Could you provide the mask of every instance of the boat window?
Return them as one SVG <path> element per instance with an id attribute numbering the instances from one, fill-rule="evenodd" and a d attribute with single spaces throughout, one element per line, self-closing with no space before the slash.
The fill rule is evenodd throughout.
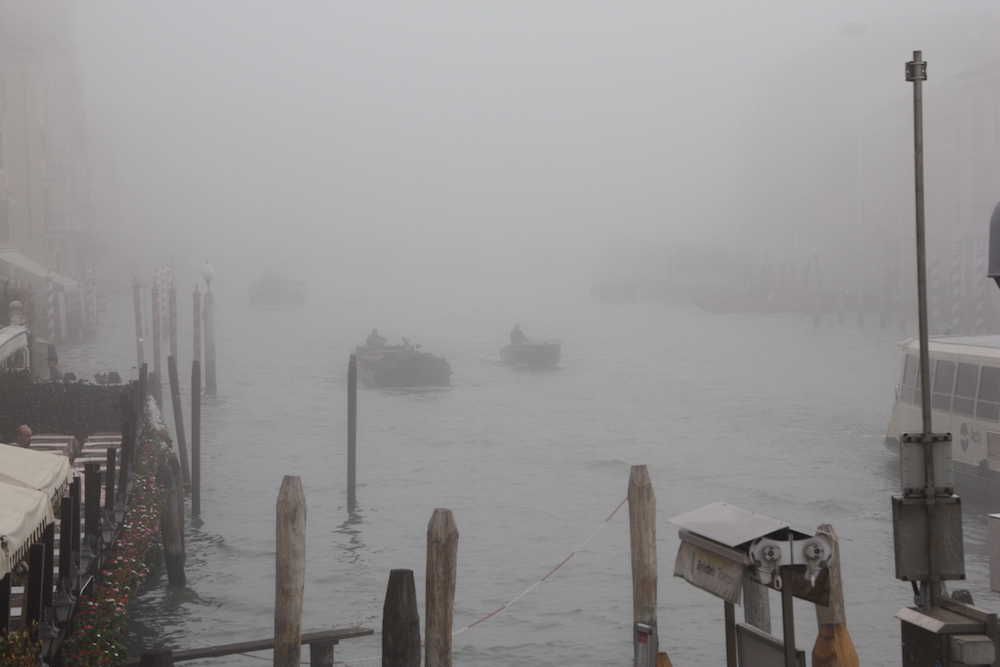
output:
<path id="1" fill-rule="evenodd" d="M 919 356 L 907 353 L 904 368 L 902 394 L 902 401 L 913 404 L 915 400 L 919 400 L 920 376 L 919 367 Z"/>
<path id="2" fill-rule="evenodd" d="M 992 421 L 1000 421 L 1000 368 L 983 366 L 979 390 L 979 400 L 977 404 L 976 418 Z"/>
<path id="3" fill-rule="evenodd" d="M 932 408 L 938 410 L 947 411 L 951 411 L 952 393 L 954 385 L 956 365 L 955 361 L 940 360 L 936 362 L 935 370 L 935 374 L 932 384 L 933 391 L 932 402 Z"/>
<path id="4" fill-rule="evenodd" d="M 973 417 L 975 399 L 980 366 L 973 364 L 959 363 L 952 409 L 955 413 Z"/>

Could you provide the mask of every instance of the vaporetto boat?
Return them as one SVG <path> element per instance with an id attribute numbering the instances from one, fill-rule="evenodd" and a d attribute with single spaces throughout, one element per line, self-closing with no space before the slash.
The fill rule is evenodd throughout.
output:
<path id="1" fill-rule="evenodd" d="M 981 494 L 1000 500 L 1000 335 L 990 335 L 931 337 L 928 342 L 928 354 L 930 363 L 931 415 L 932 430 L 936 433 L 951 432 L 953 469 L 956 490 Z M 921 385 L 919 366 L 919 338 L 910 338 L 902 344 L 904 355 L 902 369 L 885 443 L 890 450 L 898 454 L 901 433 L 923 433 Z"/>

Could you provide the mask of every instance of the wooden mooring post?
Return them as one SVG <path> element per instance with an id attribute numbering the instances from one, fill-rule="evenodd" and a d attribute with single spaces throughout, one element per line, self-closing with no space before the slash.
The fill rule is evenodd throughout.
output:
<path id="1" fill-rule="evenodd" d="M 169 381 L 178 447 L 183 484 L 189 487 L 191 483 L 191 478 L 188 457 L 186 435 L 183 418 L 176 356 L 170 355 L 168 359 L 168 369 Z"/>
<path id="2" fill-rule="evenodd" d="M 415 590 L 413 571 L 405 569 L 392 569 L 390 575 L 383 610 L 382 641 L 382 667 L 420 667 L 421 655 L 420 627 Z"/>
<path id="3" fill-rule="evenodd" d="M 425 601 L 426 608 L 425 631 L 425 667 L 452 667 L 452 638 L 453 606 L 456 587 L 457 563 L 457 553 L 459 534 L 451 510 L 439 508 L 434 510 L 427 532 L 427 549 Z"/>
<path id="4" fill-rule="evenodd" d="M 348 487 L 347 494 L 348 513 L 356 512 L 356 447 L 357 425 L 357 362 L 356 355 L 352 354 L 349 361 L 348 376 L 348 439 L 347 470 L 348 478 L 347 483 Z"/>
<path id="5" fill-rule="evenodd" d="M 191 440 L 192 458 L 191 467 L 192 515 L 200 515 L 200 502 L 201 498 L 200 491 L 201 463 L 201 439 L 200 435 L 201 419 L 201 383 L 200 362 L 196 358 L 192 363 L 191 387 L 191 405 L 192 425 Z"/>
<path id="6" fill-rule="evenodd" d="M 305 580 L 306 504 L 300 478 L 296 476 L 284 476 L 277 502 L 275 603 L 274 612 L 274 667 L 297 667 L 300 661 L 301 647 L 301 623 Z"/>
<path id="7" fill-rule="evenodd" d="M 646 465 L 635 465 L 631 468 L 628 491 L 629 519 L 630 524 L 634 627 L 633 631 L 634 647 L 634 663 L 636 667 L 662 667 L 670 664 L 666 653 L 658 653 L 657 612 L 657 585 L 658 581 L 656 547 L 656 504 L 651 482 Z"/>
<path id="8" fill-rule="evenodd" d="M 846 618 L 841 571 L 839 542 L 831 524 L 823 524 L 818 527 L 818 532 L 829 536 L 833 545 L 833 556 L 828 567 L 830 592 L 828 606 L 815 605 L 819 630 L 812 654 L 812 667 L 859 667 L 859 659 L 846 625 Z"/>
<path id="9" fill-rule="evenodd" d="M 170 586 L 180 587 L 185 585 L 186 577 L 184 569 L 185 559 L 183 533 L 183 515 L 179 514 L 177 501 L 178 487 L 173 468 L 169 462 L 165 462 L 159 468 L 156 475 L 156 482 L 167 490 L 168 497 L 160 518 L 160 527 L 164 558 Z"/>
<path id="10" fill-rule="evenodd" d="M 204 321 L 205 365 L 205 390 L 207 394 L 213 395 L 217 392 L 216 369 L 214 301 L 214 295 L 208 290 L 204 296 L 203 317 Z"/>

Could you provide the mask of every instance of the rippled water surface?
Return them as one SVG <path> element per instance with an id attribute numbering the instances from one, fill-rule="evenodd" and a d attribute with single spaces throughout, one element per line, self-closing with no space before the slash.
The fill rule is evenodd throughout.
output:
<path id="1" fill-rule="evenodd" d="M 390 569 L 413 569 L 422 607 L 427 525 L 435 507 L 452 509 L 460 533 L 453 647 L 455 665 L 630 665 L 632 609 L 627 505 L 612 515 L 626 497 L 630 465 L 647 464 L 657 499 L 660 645 L 677 665 L 717 665 L 725 662 L 722 601 L 671 576 L 679 539 L 667 518 L 721 500 L 809 528 L 830 522 L 840 535 L 848 626 L 863 665 L 900 664 L 898 609 L 912 602 L 909 584 L 894 579 L 890 500 L 898 484 L 891 455 L 881 446 L 898 371 L 900 330 L 827 318 L 818 330 L 807 315 L 708 315 L 688 306 L 644 302 L 608 306 L 574 295 L 520 311 L 513 297 L 490 302 L 460 298 L 434 308 L 414 298 L 317 298 L 298 309 L 254 309 L 240 293 L 220 293 L 217 303 L 218 394 L 203 406 L 202 516 L 188 525 L 187 587 L 169 590 L 165 575 L 135 603 L 130 625 L 132 653 L 147 647 L 189 648 L 272 636 L 275 503 L 283 475 L 301 476 L 309 509 L 304 631 L 356 624 L 373 628 L 376 636 L 349 640 L 337 646 L 336 659 L 350 665 L 379 665 L 382 607 Z M 374 325 L 394 343 L 404 336 L 452 362 L 452 386 L 424 391 L 359 390 L 358 513 L 351 519 L 346 510 L 346 380 L 349 352 Z M 97 371 L 136 366 L 131 299 L 108 297 L 101 340 L 61 350 L 64 368 L 88 377 Z M 550 372 L 521 372 L 499 364 L 499 351 L 515 319 L 531 335 L 564 339 L 562 366 Z M 998 508 L 965 498 L 967 586 L 981 607 L 1000 608 L 997 595 L 989 591 L 985 514 Z M 797 644 L 809 652 L 815 639 L 815 612 L 808 603 L 795 601 Z M 182 385 L 190 384 L 190 336 L 182 336 Z M 236 657 L 202 664 L 255 664 L 258 660 Z M 771 593 L 776 632 L 780 630 L 780 601 Z M 465 628 L 512 601 L 487 621 Z"/>

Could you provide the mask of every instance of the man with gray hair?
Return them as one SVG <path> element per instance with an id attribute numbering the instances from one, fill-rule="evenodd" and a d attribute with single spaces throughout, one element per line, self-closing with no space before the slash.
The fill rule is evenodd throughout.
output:
<path id="1" fill-rule="evenodd" d="M 29 448 L 31 443 L 32 431 L 27 425 L 20 425 L 15 432 L 15 443 L 11 443 L 12 445 L 24 448 Z"/>

